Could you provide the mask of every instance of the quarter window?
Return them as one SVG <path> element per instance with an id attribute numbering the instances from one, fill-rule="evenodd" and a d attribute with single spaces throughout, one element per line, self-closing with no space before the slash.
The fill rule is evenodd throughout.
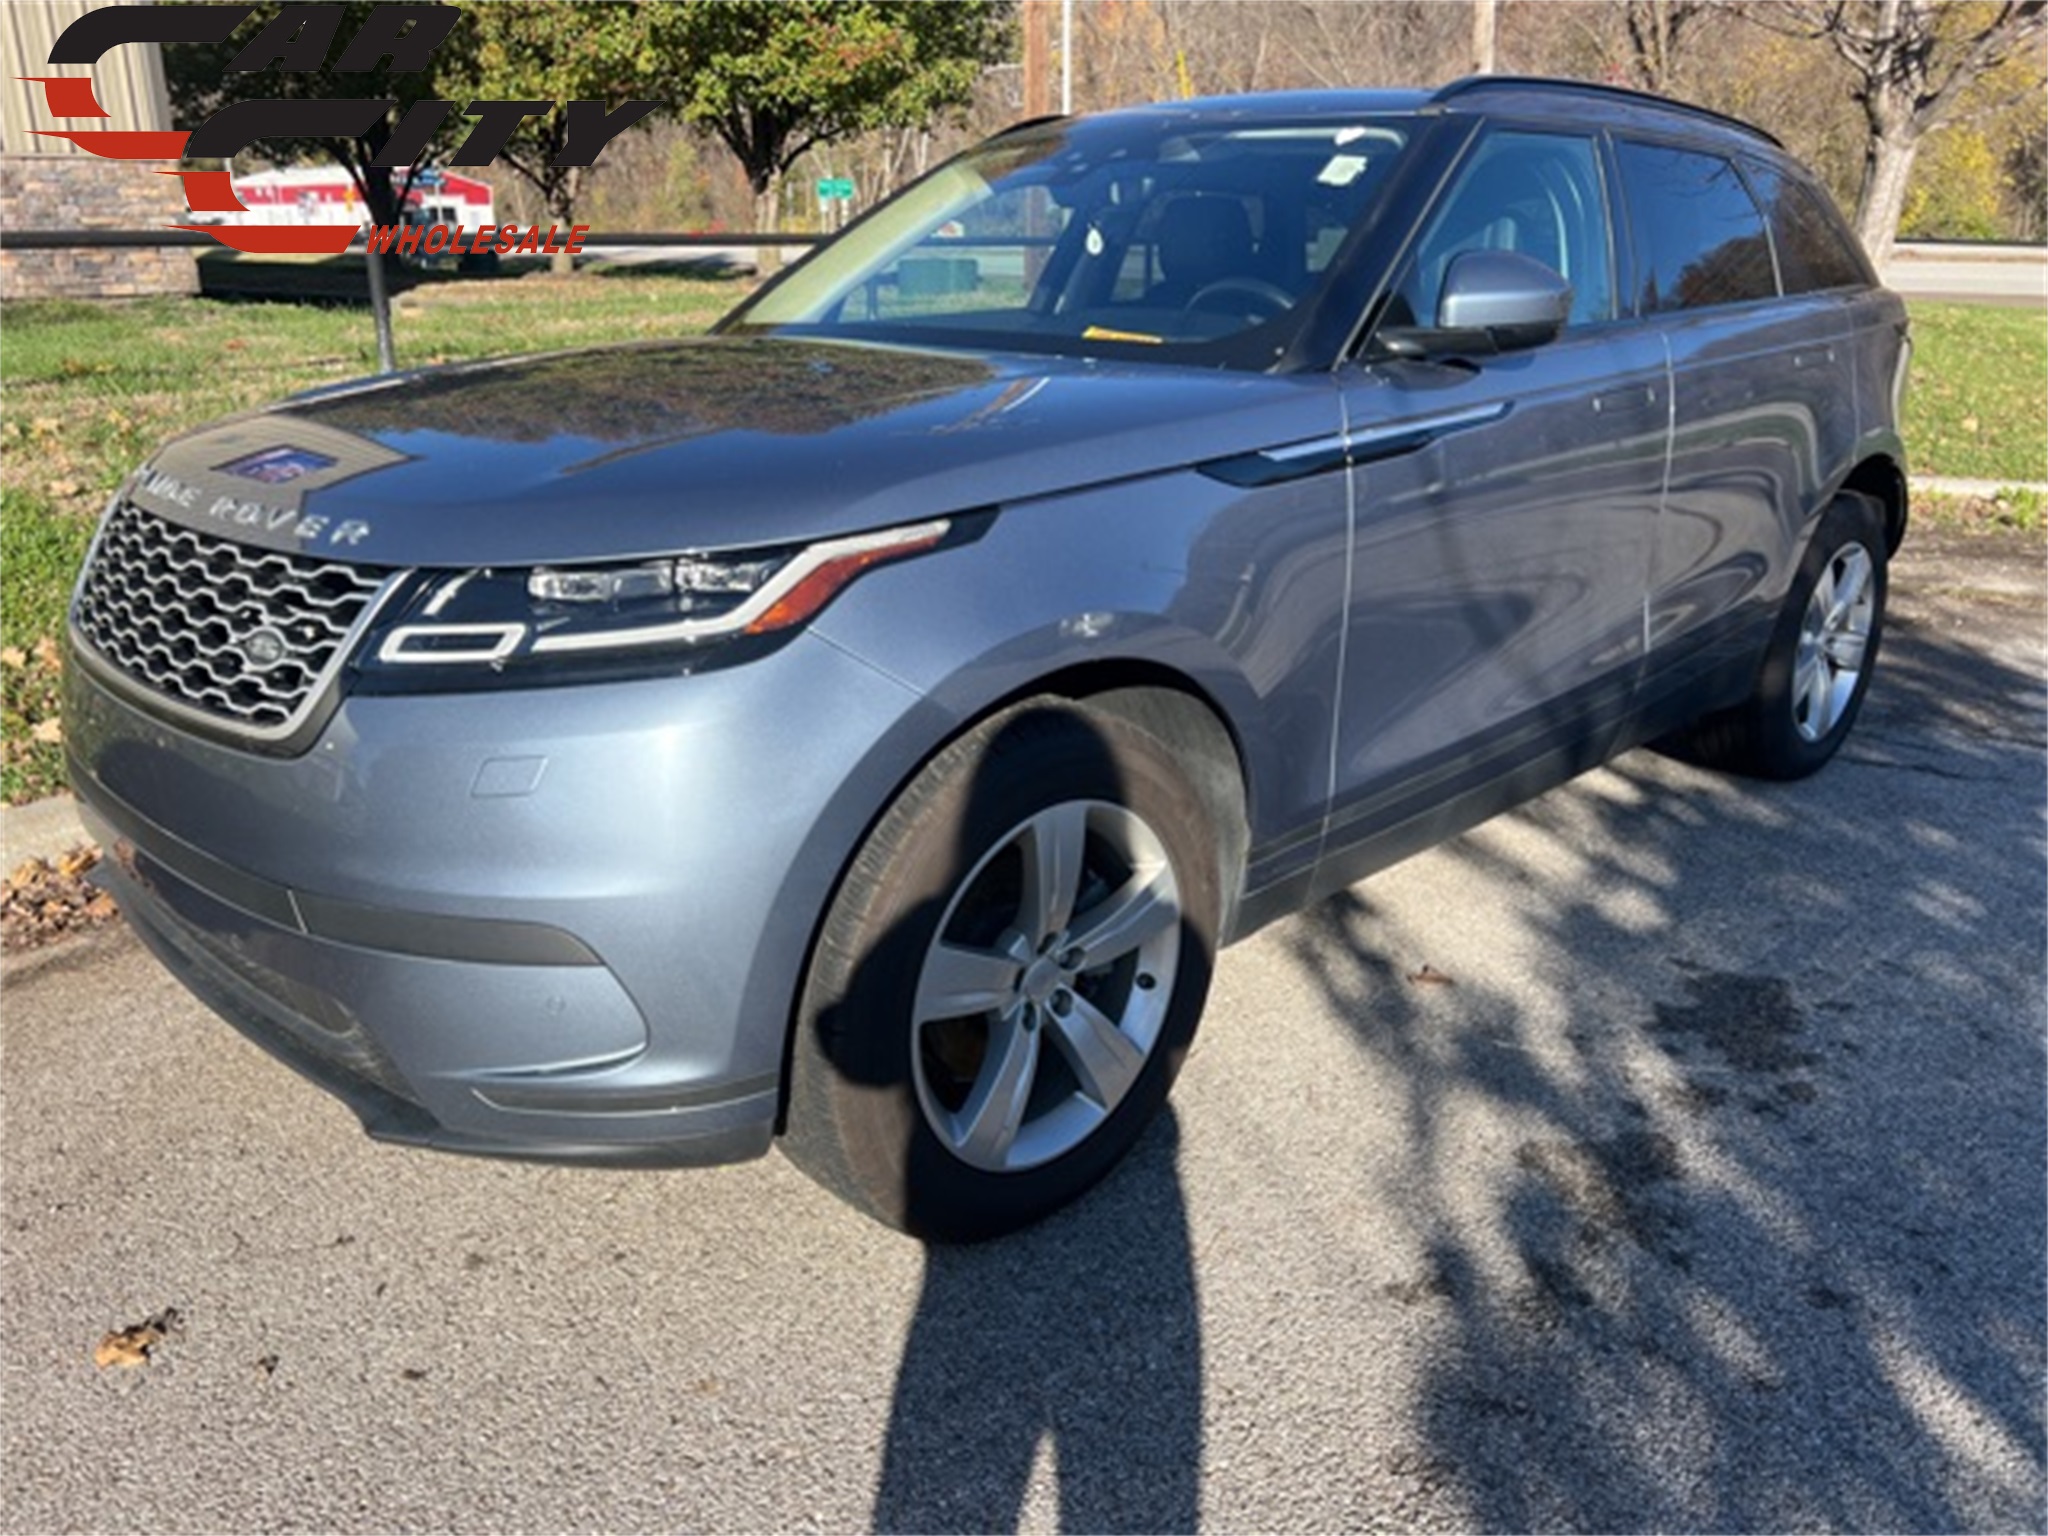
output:
<path id="1" fill-rule="evenodd" d="M 1777 286 L 1763 219 L 1731 162 L 1718 156 L 1624 141 L 1617 150 L 1636 258 L 1639 312 L 1645 315 L 1774 297 Z"/>
<path id="2" fill-rule="evenodd" d="M 1744 168 L 1766 209 L 1784 291 L 1791 294 L 1868 284 L 1870 279 L 1837 215 L 1823 205 L 1819 194 L 1764 163 L 1745 159 Z"/>

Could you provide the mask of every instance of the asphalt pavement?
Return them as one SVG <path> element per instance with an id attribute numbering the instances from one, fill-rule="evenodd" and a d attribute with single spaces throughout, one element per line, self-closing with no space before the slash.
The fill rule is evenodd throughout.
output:
<path id="1" fill-rule="evenodd" d="M 1976 242 L 1900 242 L 1882 268 L 1885 285 L 1906 296 L 2037 308 L 2048 306 L 2048 248 L 2038 245 L 2006 245 Z"/>
<path id="2" fill-rule="evenodd" d="M 839 1208 L 780 1159 L 697 1173 L 619 1173 L 492 1164 L 373 1146 L 344 1111 L 205 1015 L 118 929 L 8 961 L 0 1042 L 0 1522 L 7 1530 L 1373 1529 L 2041 1530 L 2048 1521 L 2043 1367 L 2048 1361 L 2048 1075 L 2044 1075 L 2044 585 L 2039 543 L 1917 539 L 1898 567 L 1884 663 L 1859 731 L 1829 771 L 1793 787 L 1733 782 L 1642 751 L 1227 952 L 1171 1117 L 1082 1205 L 1009 1242 L 930 1253 Z M 102 1334 L 176 1311 L 145 1368 L 94 1365 Z"/>

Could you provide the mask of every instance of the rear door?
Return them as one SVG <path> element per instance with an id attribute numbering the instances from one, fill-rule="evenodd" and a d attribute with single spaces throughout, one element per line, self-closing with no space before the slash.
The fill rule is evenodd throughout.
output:
<path id="1" fill-rule="evenodd" d="M 1855 391 L 1848 361 L 1846 300 L 1840 293 L 1810 292 L 1783 297 L 1763 210 L 1733 158 L 1696 147 L 1623 140 L 1615 146 L 1633 251 L 1636 307 L 1660 329 L 1670 350 L 1673 400 L 1672 460 L 1651 579 L 1646 696 L 1672 693 L 1719 664 L 1739 664 L 1758 653 L 1791 576 L 1808 519 L 1816 513 L 1855 433 Z"/>

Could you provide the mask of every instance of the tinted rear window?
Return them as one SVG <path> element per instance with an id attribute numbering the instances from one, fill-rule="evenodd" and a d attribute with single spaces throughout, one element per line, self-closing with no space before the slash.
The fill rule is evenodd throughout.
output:
<path id="1" fill-rule="evenodd" d="M 1792 294 L 1866 284 L 1871 280 L 1847 232 L 1831 209 L 1824 206 L 1819 194 L 1762 163 L 1745 160 L 1745 171 L 1766 208 L 1784 290 Z"/>
<path id="2" fill-rule="evenodd" d="M 1777 285 L 1762 217 L 1731 162 L 1718 156 L 1660 146 L 1624 142 L 1617 147 L 1635 253 L 1639 313 L 1650 314 L 1775 297 Z"/>

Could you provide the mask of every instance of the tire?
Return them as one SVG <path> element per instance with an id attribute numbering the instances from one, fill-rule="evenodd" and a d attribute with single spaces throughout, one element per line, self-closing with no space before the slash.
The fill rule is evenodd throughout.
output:
<path id="1" fill-rule="evenodd" d="M 1706 717 L 1665 744 L 1677 755 L 1713 768 L 1774 780 L 1802 779 L 1827 764 L 1850 734 L 1867 693 L 1881 643 L 1888 583 L 1884 514 L 1875 501 L 1857 493 L 1843 493 L 1829 506 L 1816 527 L 1771 638 L 1752 697 L 1734 708 Z"/>
<path id="2" fill-rule="evenodd" d="M 1053 701 L 1037 701 L 991 718 L 940 752 L 888 808 L 845 874 L 818 938 L 797 1011 L 784 1152 L 823 1186 L 885 1223 L 932 1241 L 973 1241 L 1017 1230 L 1079 1197 L 1122 1158 L 1163 1103 L 1194 1033 L 1207 990 L 1220 913 L 1217 858 L 1200 799 L 1163 743 L 1129 722 Z"/>

